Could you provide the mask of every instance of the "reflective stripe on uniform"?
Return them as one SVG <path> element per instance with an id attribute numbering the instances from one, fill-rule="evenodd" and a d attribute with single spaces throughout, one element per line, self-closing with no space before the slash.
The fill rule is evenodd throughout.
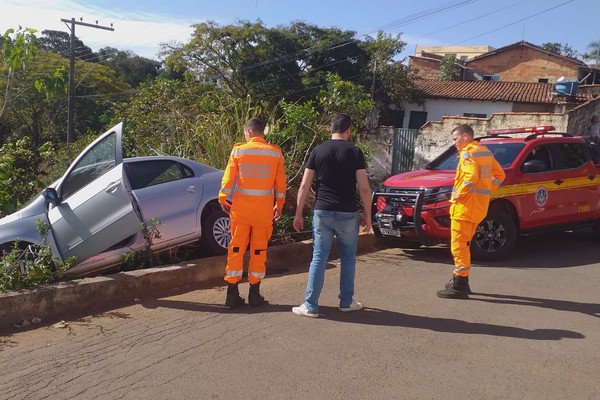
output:
<path id="1" fill-rule="evenodd" d="M 478 194 L 491 195 L 491 190 L 489 189 L 485 189 L 475 188 L 470 191 L 473 193 Z"/>
<path id="2" fill-rule="evenodd" d="M 474 157 L 485 157 L 492 156 L 492 153 L 489 151 L 480 151 L 478 152 L 474 152 L 470 154 Z"/>
<path id="3" fill-rule="evenodd" d="M 231 188 L 221 188 L 220 191 L 228 195 L 231 194 L 232 190 Z"/>
<path id="4" fill-rule="evenodd" d="M 254 149 L 247 149 L 241 148 L 243 149 L 233 149 L 232 154 L 236 156 L 245 155 L 269 156 L 276 157 L 278 158 L 281 157 L 280 153 L 276 151 L 272 150 Z"/>
<path id="5" fill-rule="evenodd" d="M 279 198 L 285 198 L 286 194 L 285 196 L 285 193 L 277 193 L 276 197 Z"/>
<path id="6" fill-rule="evenodd" d="M 492 183 L 498 186 L 500 186 L 502 182 L 503 181 L 495 178 L 492 178 Z"/>
<path id="7" fill-rule="evenodd" d="M 264 273 L 253 272 L 249 272 L 249 275 L 253 276 L 257 278 L 263 279 L 264 278 L 266 274 Z"/>
<path id="8" fill-rule="evenodd" d="M 457 272 L 471 271 L 470 270 L 470 266 L 466 267 L 462 267 L 456 266 L 454 270 Z"/>
<path id="9" fill-rule="evenodd" d="M 236 187 L 236 192 L 240 193 L 241 194 L 252 196 L 273 196 L 274 194 L 274 189 L 265 190 L 249 189 L 242 188 L 238 187 Z"/>
<path id="10" fill-rule="evenodd" d="M 235 277 L 242 276 L 243 274 L 243 270 L 226 270 L 226 275 L 231 277 Z"/>

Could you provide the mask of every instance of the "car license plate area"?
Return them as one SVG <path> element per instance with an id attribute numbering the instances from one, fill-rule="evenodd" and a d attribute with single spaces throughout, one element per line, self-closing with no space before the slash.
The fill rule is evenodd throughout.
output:
<path id="1" fill-rule="evenodd" d="M 380 227 L 380 232 L 384 235 L 390 236 L 401 237 L 401 233 L 400 230 L 395 229 L 381 228 Z"/>

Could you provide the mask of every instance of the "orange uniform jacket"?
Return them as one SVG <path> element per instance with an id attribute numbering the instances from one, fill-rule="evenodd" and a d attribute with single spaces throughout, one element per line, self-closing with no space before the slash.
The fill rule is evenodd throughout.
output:
<path id="1" fill-rule="evenodd" d="M 478 224 L 484 219 L 487 214 L 492 191 L 499 187 L 505 178 L 505 173 L 488 148 L 475 141 L 471 141 L 460 152 L 451 201 L 450 215 L 452 219 L 468 221 Z"/>
<path id="2" fill-rule="evenodd" d="M 237 144 L 233 148 L 222 181 L 222 187 L 219 193 L 219 203 L 224 204 L 229 196 L 233 193 L 232 203 L 230 215 L 232 219 L 251 226 L 272 226 L 274 202 L 280 210 L 284 206 L 286 187 L 286 179 L 282 151 L 278 146 L 267 143 L 263 137 L 252 137 L 248 142 Z"/>

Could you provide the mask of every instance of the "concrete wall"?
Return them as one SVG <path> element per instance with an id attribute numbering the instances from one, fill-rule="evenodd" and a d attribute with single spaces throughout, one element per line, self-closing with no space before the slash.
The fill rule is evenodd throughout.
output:
<path id="1" fill-rule="evenodd" d="M 600 97 L 594 99 L 575 108 L 568 113 L 568 121 L 567 132 L 576 135 L 584 135 L 588 133 L 588 128 L 591 118 L 595 115 L 600 117 Z"/>
<path id="2" fill-rule="evenodd" d="M 550 125 L 555 126 L 557 132 L 566 132 L 568 117 L 566 114 L 545 113 L 495 113 L 489 118 L 453 117 L 444 117 L 438 121 L 430 121 L 420 129 L 420 134 L 417 139 L 415 146 L 415 153 L 413 169 L 418 169 L 422 168 L 451 145 L 450 134 L 451 130 L 457 125 L 466 123 L 472 126 L 475 132 L 475 136 L 484 136 L 487 130 L 494 129 L 502 129 L 533 126 Z"/>
<path id="3" fill-rule="evenodd" d="M 382 126 L 377 127 L 377 128 L 361 134 L 359 138 L 360 141 L 368 143 L 372 150 L 371 157 L 367 170 L 373 185 L 377 185 L 389 177 L 392 169 L 392 158 L 394 131 L 394 127 Z"/>

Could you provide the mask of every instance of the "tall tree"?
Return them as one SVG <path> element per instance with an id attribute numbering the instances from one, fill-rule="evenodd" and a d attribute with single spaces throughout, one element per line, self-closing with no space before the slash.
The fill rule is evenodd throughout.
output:
<path id="1" fill-rule="evenodd" d="M 568 43 L 562 44 L 558 42 L 546 42 L 548 43 L 543 43 L 541 47 L 550 52 L 568 57 L 574 58 L 578 56 L 578 52 L 572 48 Z"/>
<path id="2" fill-rule="evenodd" d="M 40 50 L 35 59 L 30 61 L 27 70 L 17 70 L 12 79 L 13 93 L 19 93 L 11 98 L 11 106 L 4 116 L 5 124 L 0 127 L 0 136 L 18 138 L 26 136 L 30 138 L 32 146 L 38 146 L 47 141 L 59 142 L 65 140 L 67 112 L 67 97 L 65 91 L 55 91 L 50 97 L 47 90 L 39 90 L 41 86 L 36 87 L 35 82 L 46 81 L 49 71 L 67 70 L 69 61 L 53 52 Z M 130 93 L 130 86 L 120 80 L 112 69 L 102 65 L 77 60 L 75 77 L 76 89 L 75 115 L 77 120 L 75 125 L 77 133 L 84 133 L 89 129 L 95 131 L 103 129 L 106 119 L 112 117 L 112 108 L 120 101 L 124 101 Z M 4 84 L 0 78 L 0 88 Z"/>
<path id="3" fill-rule="evenodd" d="M 600 41 L 594 41 L 589 44 L 587 48 L 588 52 L 583 55 L 584 59 L 588 60 L 592 60 L 595 61 L 596 67 L 600 59 Z"/>
<path id="4" fill-rule="evenodd" d="M 149 81 L 157 77 L 160 72 L 161 64 L 157 61 L 142 57 L 130 51 L 124 51 L 109 47 L 103 47 L 98 52 L 99 62 L 111 68 L 127 83 L 133 88 L 137 88 L 143 82 Z"/>
<path id="5" fill-rule="evenodd" d="M 176 71 L 184 73 L 188 78 L 206 81 L 216 81 L 239 96 L 251 95 L 266 98 L 300 88 L 299 68 L 294 55 L 300 49 L 298 43 L 283 30 L 266 28 L 261 21 L 254 23 L 242 20 L 236 25 L 220 26 L 212 21 L 195 25 L 195 30 L 189 43 L 176 47 L 165 45 L 163 52 L 167 57 L 166 62 L 168 67 Z"/>
<path id="6" fill-rule="evenodd" d="M 7 29 L 0 39 L 0 46 L 1 50 L 0 54 L 1 68 L 3 82 L 0 82 L 0 91 L 3 97 L 0 106 L 0 119 L 12 97 L 12 82 L 15 73 L 21 70 L 25 70 L 27 65 L 37 53 L 37 47 L 38 41 L 35 29 L 19 27 L 19 30 Z"/>
<path id="7" fill-rule="evenodd" d="M 460 75 L 460 67 L 457 60 L 455 55 L 446 55 L 441 59 L 440 64 L 439 71 L 440 69 L 441 80 L 457 80 Z"/>
<path id="8" fill-rule="evenodd" d="M 363 85 L 370 88 L 374 100 L 379 114 L 379 122 L 386 125 L 397 126 L 401 124 L 404 112 L 402 108 L 402 103 L 418 103 L 422 101 L 422 96 L 413 83 L 414 73 L 403 61 L 396 59 L 406 45 L 399 34 L 395 36 L 379 31 L 375 37 L 367 36 L 362 45 L 370 56 L 367 73 L 363 81 Z"/>
<path id="9" fill-rule="evenodd" d="M 43 30 L 40 39 L 40 48 L 57 53 L 63 57 L 70 58 L 70 33 L 62 31 L 52 30 Z M 85 61 L 98 62 L 98 56 L 91 48 L 86 45 L 75 35 L 74 50 L 75 57 Z"/>

